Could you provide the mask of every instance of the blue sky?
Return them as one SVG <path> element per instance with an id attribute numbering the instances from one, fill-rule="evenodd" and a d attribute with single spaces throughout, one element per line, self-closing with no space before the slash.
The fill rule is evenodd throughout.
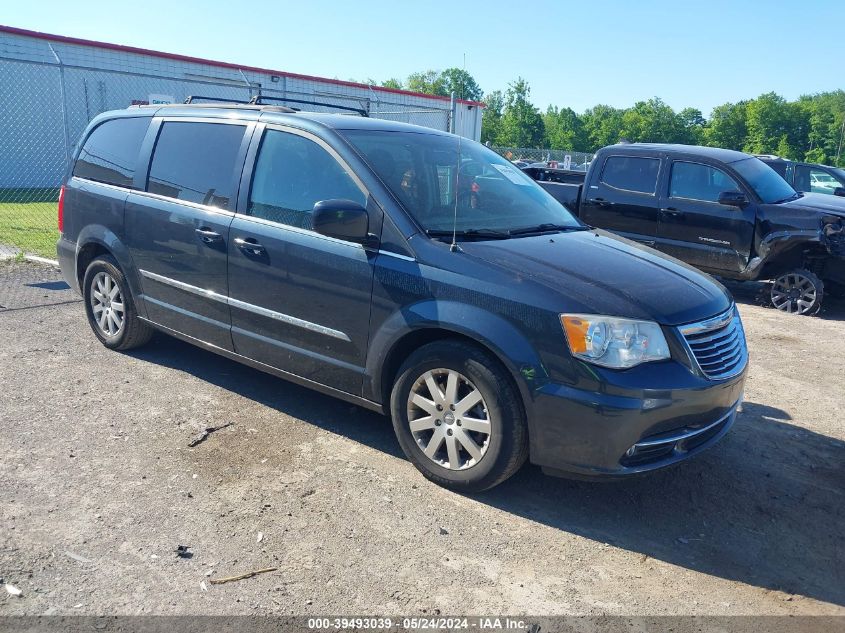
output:
<path id="1" fill-rule="evenodd" d="M 623 107 L 658 95 L 674 108 L 697 107 L 707 116 L 715 105 L 774 91 L 791 100 L 799 95 L 845 88 L 845 36 L 845 0 L 750 0 L 558 1 L 470 0 L 404 2 L 400 0 L 316 1 L 148 0 L 133 3 L 98 0 L 75 2 L 9 0 L 0 14 L 0 24 L 339 79 L 404 78 L 413 71 L 464 65 L 486 91 L 504 87 L 519 75 L 530 82 L 533 102 L 543 110 L 550 103 L 580 111 L 599 103 Z"/>

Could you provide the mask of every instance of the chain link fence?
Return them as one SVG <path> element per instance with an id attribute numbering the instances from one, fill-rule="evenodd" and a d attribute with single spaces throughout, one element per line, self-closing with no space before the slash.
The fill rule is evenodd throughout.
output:
<path id="1" fill-rule="evenodd" d="M 574 171 L 586 171 L 594 155 L 590 153 L 578 152 L 566 150 L 560 150 L 529 148 L 498 147 L 493 146 L 492 149 L 508 160 L 522 162 L 529 164 L 536 163 L 557 163 L 557 168 L 564 169 L 570 169 Z"/>
<path id="2" fill-rule="evenodd" d="M 0 45 L 0 260 L 23 252 L 55 259 L 57 199 L 60 185 L 75 144 L 90 120 L 102 112 L 136 104 L 182 102 L 189 96 L 199 96 L 209 100 L 233 100 L 246 102 L 260 94 L 266 101 L 310 111 L 338 112 L 335 108 L 281 101 L 285 99 L 313 100 L 365 111 L 371 117 L 411 123 L 446 131 L 453 125 L 453 110 L 448 100 L 440 107 L 421 107 L 418 98 L 373 91 L 361 86 L 350 87 L 338 86 L 333 90 L 309 89 L 320 85 L 318 80 L 296 80 L 273 76 L 272 81 L 258 82 L 239 70 L 228 70 L 235 79 L 213 80 L 182 67 L 175 73 L 173 64 L 160 63 L 161 71 L 147 59 L 143 64 L 128 58 L 123 65 L 111 60 L 112 68 L 103 68 L 94 63 L 80 64 L 79 59 L 89 59 L 75 51 L 74 64 L 67 63 L 49 41 L 38 42 L 38 51 L 27 41 L 26 55 L 19 53 L 23 46 Z M 138 68 L 154 68 L 145 72 Z"/>

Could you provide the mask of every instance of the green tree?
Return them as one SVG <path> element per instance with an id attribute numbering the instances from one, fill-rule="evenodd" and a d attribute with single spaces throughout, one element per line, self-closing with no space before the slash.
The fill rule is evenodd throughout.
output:
<path id="1" fill-rule="evenodd" d="M 440 73 L 440 78 L 445 88 L 447 94 L 455 94 L 457 98 L 474 101 L 480 101 L 483 93 L 476 81 L 466 70 L 458 68 L 448 68 Z"/>
<path id="2" fill-rule="evenodd" d="M 587 151 L 587 140 L 583 122 L 579 116 L 570 108 L 558 108 L 554 106 L 549 106 L 543 118 L 549 148 L 556 149 L 578 151 Z"/>
<path id="3" fill-rule="evenodd" d="M 806 114 L 809 127 L 807 137 L 808 147 L 804 157 L 806 161 L 833 164 L 840 149 L 840 142 L 843 130 L 843 117 L 845 117 L 845 90 L 800 97 L 798 102 L 799 106 Z"/>
<path id="4" fill-rule="evenodd" d="M 390 78 L 380 83 L 382 87 L 396 89 L 404 89 L 404 85 L 401 80 L 394 78 Z"/>
<path id="5" fill-rule="evenodd" d="M 701 110 L 689 107 L 682 110 L 678 115 L 680 121 L 684 128 L 686 138 L 684 142 L 697 145 L 703 144 L 707 122 L 703 116 Z"/>
<path id="6" fill-rule="evenodd" d="M 504 107 L 504 97 L 501 91 L 497 90 L 483 96 L 486 107 L 483 111 L 482 117 L 481 143 L 497 144 L 499 135 Z"/>
<path id="7" fill-rule="evenodd" d="M 624 112 L 622 116 L 622 136 L 634 142 L 656 142 L 671 143 L 688 141 L 685 125 L 675 111 L 659 98 L 655 97 L 650 100 L 636 103 L 634 107 Z"/>
<path id="8" fill-rule="evenodd" d="M 542 116 L 539 111 L 529 100 L 530 88 L 527 82 L 521 77 L 509 84 L 505 97 L 504 109 L 497 138 L 498 144 L 507 146 L 531 148 L 543 148 L 545 144 L 545 130 Z"/>
<path id="9" fill-rule="evenodd" d="M 589 109 L 582 115 L 583 122 L 588 144 L 588 151 L 594 151 L 607 145 L 615 144 L 620 140 L 622 128 L 622 116 L 625 111 L 601 104 Z"/>
<path id="10" fill-rule="evenodd" d="M 737 103 L 727 103 L 714 108 L 708 125 L 704 131 L 704 140 L 707 145 L 729 149 L 740 150 L 745 144 L 748 132 L 747 123 L 747 101 L 741 101 Z"/>
<path id="11" fill-rule="evenodd" d="M 433 70 L 428 70 L 421 72 L 413 73 L 409 76 L 406 84 L 408 90 L 428 94 L 443 96 L 449 96 L 444 78 L 440 72 Z"/>
<path id="12" fill-rule="evenodd" d="M 809 117 L 807 111 L 795 103 L 788 102 L 782 97 L 772 92 L 762 95 L 747 104 L 747 128 L 748 132 L 743 149 L 750 153 L 777 153 L 787 158 L 800 158 L 808 148 Z"/>

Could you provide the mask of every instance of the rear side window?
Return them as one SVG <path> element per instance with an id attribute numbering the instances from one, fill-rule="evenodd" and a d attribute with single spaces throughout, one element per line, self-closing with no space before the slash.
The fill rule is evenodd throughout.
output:
<path id="1" fill-rule="evenodd" d="M 232 196 L 235 179 L 235 163 L 246 126 L 230 124 L 183 122 L 166 122 L 162 125 L 152 158 L 147 187 L 148 192 L 205 205 L 226 209 Z"/>
<path id="2" fill-rule="evenodd" d="M 330 153 L 313 141 L 298 135 L 269 129 L 263 139 L 256 163 L 249 199 L 248 211 L 250 215 L 287 225 L 308 229 L 312 228 L 311 216 L 314 205 L 318 202 L 333 199 L 348 199 L 366 206 L 366 196 L 351 177 Z"/>
<path id="3" fill-rule="evenodd" d="M 611 156 L 606 160 L 601 177 L 601 183 L 617 189 L 653 195 L 656 191 L 660 160 L 655 158 L 649 158 L 626 156 Z"/>
<path id="4" fill-rule="evenodd" d="M 84 143 L 74 168 L 73 175 L 98 182 L 125 187 L 131 187 L 134 178 L 136 165 L 141 146 L 150 121 L 146 116 L 142 118 L 123 118 L 108 120 L 96 127 Z"/>

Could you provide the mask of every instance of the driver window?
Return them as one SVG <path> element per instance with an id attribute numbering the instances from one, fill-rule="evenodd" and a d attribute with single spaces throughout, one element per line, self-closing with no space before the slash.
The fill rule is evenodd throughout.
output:
<path id="1" fill-rule="evenodd" d="M 249 215 L 300 228 L 312 230 L 311 215 L 314 205 L 320 201 L 332 199 L 348 199 L 366 206 L 366 196 L 334 157 L 316 142 L 298 135 L 275 130 L 268 130 L 263 139 L 256 162 L 248 204 Z"/>
<path id="2" fill-rule="evenodd" d="M 742 192 L 736 181 L 724 172 L 713 167 L 696 163 L 680 162 L 675 162 L 672 167 L 670 186 L 670 197 L 717 203 L 721 193 L 731 191 Z"/>

